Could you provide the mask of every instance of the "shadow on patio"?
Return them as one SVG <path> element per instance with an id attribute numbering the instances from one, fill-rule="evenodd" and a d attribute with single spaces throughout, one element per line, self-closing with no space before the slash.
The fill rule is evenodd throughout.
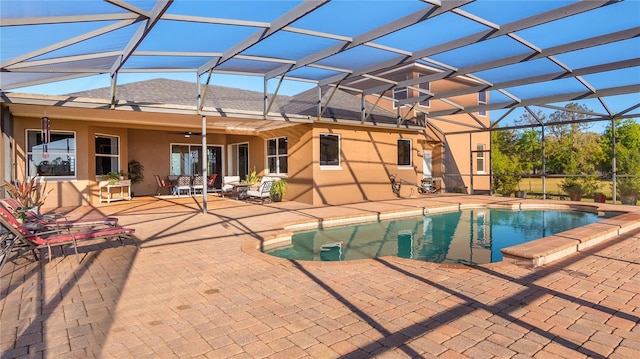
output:
<path id="1" fill-rule="evenodd" d="M 597 357 L 638 355 L 638 273 L 640 269 L 640 236 L 637 232 L 611 240 L 572 257 L 534 271 L 505 263 L 474 267 L 444 267 L 388 257 L 378 259 L 326 264 L 270 260 L 269 255 L 249 255 L 240 249 L 245 240 L 260 240 L 278 231 L 287 223 L 367 213 L 371 214 L 425 207 L 426 197 L 340 206 L 312 207 L 293 202 L 262 205 L 211 198 L 207 216 L 202 214 L 199 199 L 143 197 L 94 209 L 104 215 L 117 216 L 124 225 L 135 228 L 141 249 L 98 244 L 83 249 L 84 260 L 78 265 L 73 256 L 63 257 L 58 251 L 52 263 L 33 263 L 21 258 L 7 265 L 1 274 L 2 359 L 23 356 L 66 357 L 282 357 L 367 357 L 394 353 L 401 357 L 424 357 L 450 354 L 511 356 L 519 353 L 526 356 Z M 503 200 L 478 196 L 429 196 L 429 206 Z M 87 209 L 77 208 L 70 213 L 86 213 Z"/>

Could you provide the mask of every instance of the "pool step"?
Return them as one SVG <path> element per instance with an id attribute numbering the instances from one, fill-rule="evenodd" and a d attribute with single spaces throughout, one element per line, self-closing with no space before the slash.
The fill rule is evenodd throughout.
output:
<path id="1" fill-rule="evenodd" d="M 552 262 L 570 255 L 607 240 L 640 228 L 640 214 L 636 213 L 625 213 L 614 217 L 603 219 L 602 221 L 542 238 L 515 246 L 504 248 L 501 251 L 503 255 L 503 261 L 512 263 L 528 267 L 538 267 Z"/>

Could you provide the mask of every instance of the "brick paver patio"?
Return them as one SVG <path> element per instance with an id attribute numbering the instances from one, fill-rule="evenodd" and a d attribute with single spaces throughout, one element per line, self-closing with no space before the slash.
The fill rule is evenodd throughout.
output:
<path id="1" fill-rule="evenodd" d="M 7 264 L 1 274 L 0 339 L 2 358 L 248 358 L 417 358 L 421 357 L 522 358 L 640 358 L 640 233 L 634 231 L 538 269 L 530 269 L 503 262 L 473 268 L 444 266 L 391 257 L 336 263 L 291 262 L 245 249 L 280 230 L 285 224 L 305 220 L 456 203 L 477 203 L 509 200 L 485 196 L 438 196 L 340 206 L 312 207 L 293 202 L 260 205 L 210 197 L 208 215 L 202 215 L 199 201 L 191 198 L 137 198 L 96 208 L 86 207 L 72 209 L 72 217 L 97 213 L 117 216 L 124 225 L 136 228 L 141 247 L 102 243 L 82 248 L 80 265 L 72 254 L 63 257 L 58 250 L 52 262 L 33 263 L 23 257 Z"/>

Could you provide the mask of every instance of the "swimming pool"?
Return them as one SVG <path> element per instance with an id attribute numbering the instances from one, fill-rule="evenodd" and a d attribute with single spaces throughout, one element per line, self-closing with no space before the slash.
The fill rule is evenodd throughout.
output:
<path id="1" fill-rule="evenodd" d="M 491 208 L 480 208 L 437 214 L 314 230 L 294 233 L 290 242 L 276 248 L 265 250 L 268 254 L 288 259 L 316 261 L 340 261 L 389 256 L 395 256 L 428 262 L 443 263 L 481 264 L 502 261 L 501 249 L 599 221 L 600 217 L 594 213 L 566 210 L 510 210 Z"/>

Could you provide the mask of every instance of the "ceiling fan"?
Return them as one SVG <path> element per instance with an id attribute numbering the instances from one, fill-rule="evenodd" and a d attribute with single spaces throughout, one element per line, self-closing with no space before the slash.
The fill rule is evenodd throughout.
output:
<path id="1" fill-rule="evenodd" d="M 200 132 L 186 131 L 183 131 L 179 132 L 168 132 L 172 134 L 177 134 L 182 135 L 186 138 L 190 138 L 192 136 L 200 136 L 203 134 Z"/>

